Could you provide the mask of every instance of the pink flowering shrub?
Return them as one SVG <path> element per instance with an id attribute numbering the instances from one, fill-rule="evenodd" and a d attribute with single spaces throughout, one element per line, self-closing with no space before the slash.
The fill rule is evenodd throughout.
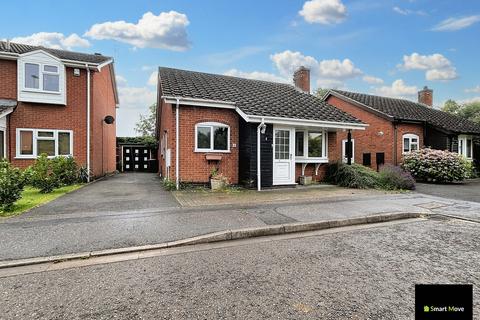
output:
<path id="1" fill-rule="evenodd" d="M 435 150 L 426 148 L 417 151 L 413 151 L 406 154 L 404 156 L 403 168 L 411 173 L 414 178 L 418 181 L 424 181 L 438 183 L 442 183 L 458 181 L 463 181 L 467 176 L 467 161 L 461 156 L 456 153 L 447 151 Z"/>

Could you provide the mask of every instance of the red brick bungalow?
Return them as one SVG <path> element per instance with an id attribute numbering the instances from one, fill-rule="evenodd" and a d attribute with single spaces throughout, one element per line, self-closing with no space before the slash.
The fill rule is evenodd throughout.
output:
<path id="1" fill-rule="evenodd" d="M 115 171 L 115 145 L 116 129 L 114 124 L 107 124 L 106 116 L 115 117 L 118 100 L 113 63 L 113 59 L 99 54 L 86 54 L 0 41 L 0 157 L 5 157 L 16 167 L 25 167 L 31 165 L 40 153 L 45 153 L 51 156 L 73 156 L 79 164 L 90 168 L 93 176 L 99 176 Z"/>
<path id="2" fill-rule="evenodd" d="M 400 165 L 404 153 L 424 147 L 429 147 L 433 149 L 446 150 L 459 153 L 469 160 L 479 159 L 478 149 L 474 147 L 475 138 L 480 137 L 480 125 L 439 110 L 433 108 L 433 91 L 426 87 L 418 93 L 418 102 L 337 90 L 331 90 L 323 97 L 324 101 L 344 111 L 369 124 L 365 131 L 352 132 L 353 152 L 353 161 L 377 169 L 382 163 Z M 337 137 L 337 145 L 347 140 L 347 133 L 340 133 Z"/>
<path id="3" fill-rule="evenodd" d="M 178 187 L 179 182 L 200 183 L 208 183 L 212 168 L 216 168 L 230 179 L 232 184 L 244 183 L 261 188 L 292 185 L 298 181 L 300 175 L 313 176 L 313 180 L 322 180 L 326 163 L 340 159 L 340 155 L 337 135 L 344 131 L 363 130 L 368 126 L 356 118 L 332 106 L 309 93 L 310 87 L 309 71 L 302 67 L 294 75 L 295 86 L 284 84 L 160 67 L 159 71 L 158 88 L 158 108 L 157 135 L 160 142 L 159 157 L 161 176 L 176 181 Z"/>

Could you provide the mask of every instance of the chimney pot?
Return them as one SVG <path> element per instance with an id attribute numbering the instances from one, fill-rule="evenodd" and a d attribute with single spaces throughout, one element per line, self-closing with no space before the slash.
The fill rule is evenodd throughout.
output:
<path id="1" fill-rule="evenodd" d="M 424 88 L 420 91 L 418 93 L 418 102 L 426 105 L 430 107 L 433 107 L 433 90 L 428 88 L 428 86 L 424 86 Z"/>
<path id="2" fill-rule="evenodd" d="M 305 66 L 301 66 L 294 72 L 293 79 L 295 87 L 303 91 L 303 92 L 310 93 L 310 71 L 309 69 L 304 67 Z"/>

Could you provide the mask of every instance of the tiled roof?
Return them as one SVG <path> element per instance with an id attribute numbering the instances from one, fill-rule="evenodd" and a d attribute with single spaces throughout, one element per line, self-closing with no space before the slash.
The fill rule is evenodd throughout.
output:
<path id="1" fill-rule="evenodd" d="M 29 45 L 10 42 L 10 49 L 8 49 L 7 41 L 0 41 L 0 52 L 9 52 L 14 53 L 21 54 L 37 50 L 43 50 L 47 52 L 60 59 L 79 61 L 84 62 L 91 63 L 100 64 L 107 61 L 112 58 L 105 56 L 98 54 L 88 54 L 62 50 L 48 48 L 41 46 L 33 46 Z"/>
<path id="2" fill-rule="evenodd" d="M 397 120 L 417 121 L 426 122 L 431 125 L 450 132 L 459 133 L 480 134 L 480 125 L 470 121 L 448 113 L 430 107 L 423 104 L 403 99 L 398 99 L 338 90 L 331 90 L 336 93 L 365 105 Z"/>
<path id="3" fill-rule="evenodd" d="M 227 76 L 160 67 L 159 72 L 162 95 L 180 97 L 233 102 L 244 113 L 251 116 L 277 117 L 310 120 L 350 123 L 362 123 L 361 121 L 346 113 L 330 105 L 313 95 L 299 91 L 292 85 Z"/>

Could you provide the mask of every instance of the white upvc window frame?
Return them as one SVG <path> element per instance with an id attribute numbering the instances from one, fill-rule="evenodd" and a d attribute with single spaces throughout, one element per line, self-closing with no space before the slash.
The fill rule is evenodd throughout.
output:
<path id="1" fill-rule="evenodd" d="M 27 59 L 22 62 L 22 70 L 24 79 L 22 85 L 22 91 L 41 93 L 56 94 L 60 95 L 62 90 L 61 85 L 62 87 L 61 76 L 60 74 L 62 66 L 56 63 L 41 63 L 37 61 L 30 61 Z M 39 68 L 39 88 L 31 88 L 26 86 L 27 77 L 26 74 L 26 64 L 37 65 Z M 46 90 L 44 88 L 44 74 L 51 75 L 56 75 L 58 78 L 58 91 Z M 45 71 L 45 66 L 51 66 L 57 68 L 57 72 Z"/>
<path id="2" fill-rule="evenodd" d="M 219 153 L 230 153 L 231 141 L 231 133 L 230 126 L 226 124 L 217 122 L 202 122 L 195 125 L 195 152 Z M 219 128 L 217 127 L 227 128 L 227 150 L 218 150 L 214 149 L 214 128 Z M 210 128 L 210 148 L 198 148 L 198 127 Z"/>
<path id="3" fill-rule="evenodd" d="M 60 156 L 69 157 L 73 156 L 73 130 L 53 129 L 43 129 L 21 128 L 16 128 L 16 159 L 36 159 L 39 155 L 37 151 L 37 140 L 46 140 L 55 141 L 55 156 L 48 156 L 48 158 L 52 158 Z M 24 131 L 32 132 L 32 144 L 33 142 L 32 151 L 33 151 L 31 155 L 25 155 L 20 153 L 21 146 L 20 143 L 20 132 Z M 66 155 L 59 155 L 59 133 L 69 133 L 69 140 L 70 154 Z M 38 137 L 38 132 L 52 132 L 54 137 Z"/>
<path id="4" fill-rule="evenodd" d="M 317 161 L 322 161 L 328 160 L 328 133 L 326 130 L 318 129 L 296 129 L 294 138 L 295 146 L 295 160 L 298 161 L 307 160 Z M 322 133 L 322 157 L 308 157 L 308 149 L 309 145 L 308 140 L 308 132 L 317 133 Z M 303 144 L 304 142 L 303 151 L 303 156 L 296 156 L 296 134 L 299 132 L 303 132 Z"/>
<path id="5" fill-rule="evenodd" d="M 468 160 L 473 160 L 473 137 L 468 135 L 459 135 L 458 138 L 458 154 L 462 155 L 464 157 Z M 470 156 L 467 156 L 467 141 L 470 140 Z"/>
<path id="6" fill-rule="evenodd" d="M 349 162 L 346 156 L 346 144 L 348 140 L 349 139 L 343 139 L 342 142 L 342 161 L 345 163 Z M 352 145 L 352 154 L 351 163 L 354 163 L 355 155 L 355 139 L 351 139 Z"/>
<path id="7" fill-rule="evenodd" d="M 416 134 L 411 133 L 407 133 L 402 135 L 402 154 L 405 154 L 410 152 L 419 150 L 420 148 L 420 140 L 418 135 Z M 412 149 L 412 139 L 417 139 L 416 146 L 417 144 L 417 148 L 416 149 Z M 405 151 L 405 139 L 408 139 L 409 141 L 409 150 L 407 151 Z"/>

